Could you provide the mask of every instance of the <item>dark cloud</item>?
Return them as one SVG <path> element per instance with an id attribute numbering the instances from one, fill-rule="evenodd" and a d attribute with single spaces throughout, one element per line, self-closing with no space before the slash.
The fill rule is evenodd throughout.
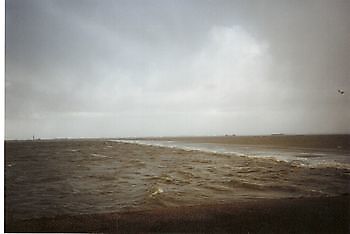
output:
<path id="1" fill-rule="evenodd" d="M 268 134 L 272 132 L 299 133 L 349 133 L 350 127 L 347 121 L 350 116 L 349 100 L 350 84 L 350 16 L 350 4 L 347 0 L 325 1 L 166 1 L 68 1 L 12 0 L 6 2 L 6 138 L 28 138 L 33 134 L 43 137 L 72 136 L 126 136 L 223 134 L 227 133 L 248 134 Z M 339 88 L 345 90 L 345 96 L 337 93 Z"/>

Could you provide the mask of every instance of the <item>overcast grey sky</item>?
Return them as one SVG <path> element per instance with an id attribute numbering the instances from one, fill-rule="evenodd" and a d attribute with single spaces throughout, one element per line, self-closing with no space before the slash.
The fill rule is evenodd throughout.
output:
<path id="1" fill-rule="evenodd" d="M 115 137 L 138 136 L 241 134 L 299 133 L 350 133 L 350 0 L 276 1 L 230 1 L 149 0 L 145 1 L 69 0 L 6 0 L 6 103 L 5 124 L 6 138 L 29 138 L 33 135 L 44 138 L 59 137 Z M 338 93 L 337 89 L 345 90 L 344 96 Z"/>

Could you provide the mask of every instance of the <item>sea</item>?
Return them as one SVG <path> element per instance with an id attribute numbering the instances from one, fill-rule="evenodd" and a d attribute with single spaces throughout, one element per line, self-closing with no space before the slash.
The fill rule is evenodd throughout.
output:
<path id="1" fill-rule="evenodd" d="M 345 149 L 332 149 L 264 146 L 256 145 L 242 145 L 153 140 L 70 139 L 66 140 L 5 141 L 5 215 L 7 219 L 20 220 L 54 216 L 135 211 L 171 207 L 211 204 L 223 204 L 238 200 L 243 202 L 254 199 L 271 199 L 309 197 L 337 196 L 350 193 L 350 151 Z"/>
<path id="2" fill-rule="evenodd" d="M 199 151 L 225 155 L 238 156 L 262 158 L 267 158 L 279 161 L 283 161 L 300 165 L 300 166 L 317 167 L 331 167 L 346 168 L 350 169 L 350 150 L 336 149 L 303 148 L 299 147 L 288 147 L 286 148 L 270 146 L 248 145 L 227 144 L 213 143 L 198 143 L 179 141 L 157 140 L 112 140 L 110 141 L 144 145 L 162 147 L 180 149 L 188 151 Z"/>

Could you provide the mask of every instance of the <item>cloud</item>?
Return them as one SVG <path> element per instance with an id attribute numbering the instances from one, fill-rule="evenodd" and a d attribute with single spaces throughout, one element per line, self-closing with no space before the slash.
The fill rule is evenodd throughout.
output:
<path id="1" fill-rule="evenodd" d="M 301 133 L 342 133 L 350 131 L 346 120 L 350 118 L 349 95 L 338 96 L 337 89 L 350 90 L 349 78 L 350 68 L 347 63 L 350 59 L 350 32 L 348 12 L 350 5 L 347 1 L 308 1 L 301 3 L 281 1 L 263 4 L 259 1 L 221 1 L 215 4 L 210 1 L 151 1 L 147 3 L 135 1 L 28 1 L 13 0 L 6 3 L 6 138 L 27 138 L 34 134 L 44 137 L 67 136 L 127 136 L 224 134 L 228 132 L 240 134 L 268 134 L 272 132 Z"/>

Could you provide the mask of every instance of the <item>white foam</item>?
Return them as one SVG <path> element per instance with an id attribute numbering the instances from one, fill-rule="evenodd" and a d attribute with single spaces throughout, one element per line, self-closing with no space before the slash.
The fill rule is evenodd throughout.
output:
<path id="1" fill-rule="evenodd" d="M 105 155 L 92 153 L 91 155 L 90 153 L 91 156 L 103 158 L 110 158 L 112 157 L 108 156 Z"/>
<path id="2" fill-rule="evenodd" d="M 350 152 L 329 151 L 323 152 L 305 149 L 294 149 L 266 148 L 258 146 L 246 146 L 217 144 L 201 143 L 190 143 L 171 141 L 160 141 L 138 140 L 109 140 L 114 142 L 127 143 L 168 148 L 175 148 L 187 151 L 199 151 L 208 153 L 212 153 L 224 155 L 236 156 L 254 158 L 261 158 L 279 161 L 280 162 L 284 162 L 291 163 L 295 166 L 306 167 L 330 167 L 350 169 Z M 301 155 L 310 155 L 313 157 L 301 157 Z"/>
<path id="3" fill-rule="evenodd" d="M 161 188 L 157 188 L 151 195 L 151 196 L 155 196 L 155 195 L 163 193 L 165 191 Z"/>

